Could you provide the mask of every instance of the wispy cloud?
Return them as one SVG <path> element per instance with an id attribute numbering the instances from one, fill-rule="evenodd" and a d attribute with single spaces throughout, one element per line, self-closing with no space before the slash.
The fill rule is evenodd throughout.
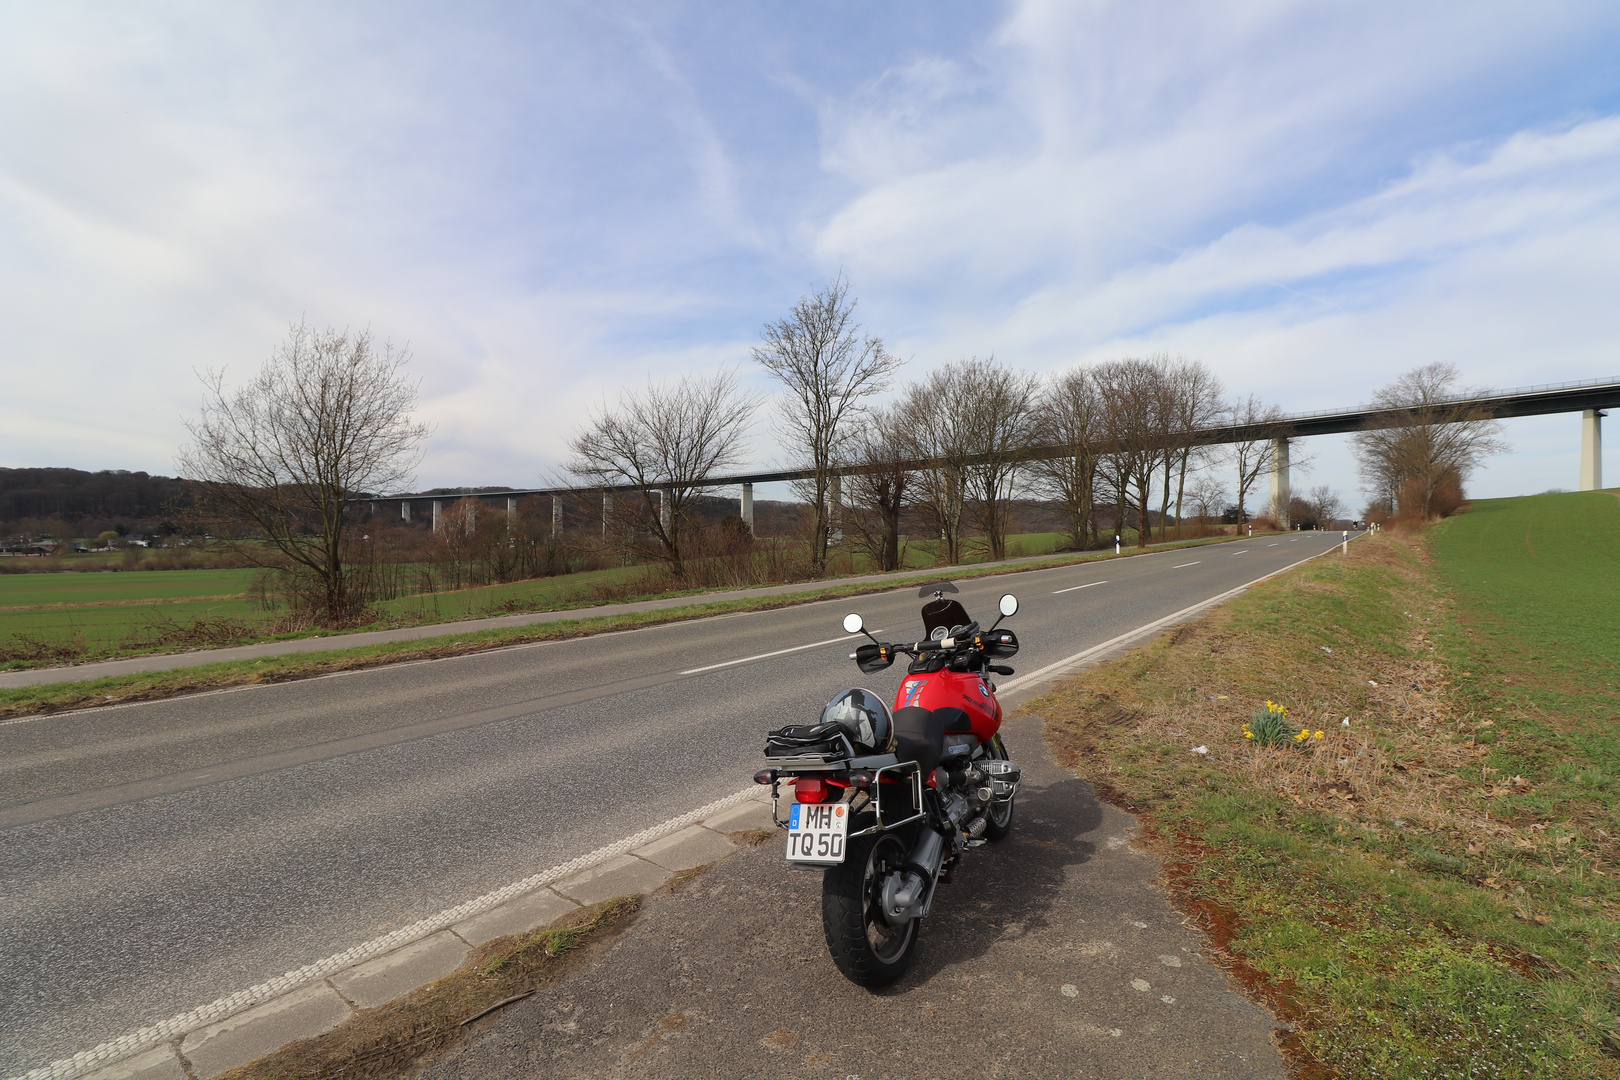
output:
<path id="1" fill-rule="evenodd" d="M 1495 384 L 1611 373 L 1617 326 L 1609 285 L 1620 270 L 1619 12 L 1590 7 L 1458 9 L 1400 5 L 1085 3 L 1028 0 L 993 10 L 970 4 L 824 10 L 622 3 L 434 10 L 316 5 L 8 7 L 0 19 L 0 356 L 0 463 L 167 469 L 197 395 L 196 367 L 252 368 L 296 319 L 362 325 L 412 346 L 425 415 L 439 426 L 421 473 L 423 483 L 528 482 L 558 461 L 579 414 L 629 381 L 743 362 L 761 324 L 842 267 L 856 280 L 863 318 L 901 352 L 931 359 L 986 352 L 1039 370 L 1128 351 L 1169 349 L 1208 359 L 1231 384 L 1301 408 L 1358 398 L 1411 364 L 1440 356 Z M 1505 489 L 1534 485 L 1532 468 L 1501 462 L 1491 474 Z M 762 432 L 759 459 L 781 456 Z"/>

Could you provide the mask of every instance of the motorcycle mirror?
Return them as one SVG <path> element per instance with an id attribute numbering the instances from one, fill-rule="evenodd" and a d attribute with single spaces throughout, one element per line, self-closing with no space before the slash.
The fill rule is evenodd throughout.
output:
<path id="1" fill-rule="evenodd" d="M 1002 596 L 999 601 L 998 610 L 1003 617 L 1009 617 L 1015 614 L 1018 609 L 1018 601 L 1015 595 L 1009 593 Z"/>
<path id="2" fill-rule="evenodd" d="M 843 619 L 843 626 L 846 633 L 852 634 L 862 632 L 864 628 L 864 624 L 861 615 L 857 613 L 850 613 Z"/>

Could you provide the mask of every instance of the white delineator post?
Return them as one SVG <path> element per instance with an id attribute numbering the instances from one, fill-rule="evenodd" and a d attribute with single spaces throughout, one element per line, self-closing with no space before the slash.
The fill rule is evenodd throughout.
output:
<path id="1" fill-rule="evenodd" d="M 1595 408 L 1582 412 L 1582 428 L 1579 491 L 1599 490 L 1603 487 L 1601 472 L 1602 449 L 1601 444 L 1601 420 L 1605 413 Z"/>
<path id="2" fill-rule="evenodd" d="M 750 483 L 744 483 L 741 488 L 740 505 L 740 516 L 749 535 L 754 536 L 754 485 Z"/>
<path id="3" fill-rule="evenodd" d="M 1346 555 L 1348 554 L 1348 531 L 1344 531 L 1342 535 L 1343 539 L 1341 554 Z"/>
<path id="4" fill-rule="evenodd" d="M 1289 440 L 1284 438 L 1272 440 L 1272 468 L 1270 478 L 1271 506 L 1278 520 L 1279 525 L 1285 530 L 1290 527 L 1289 512 L 1289 503 L 1291 497 L 1289 471 Z"/>

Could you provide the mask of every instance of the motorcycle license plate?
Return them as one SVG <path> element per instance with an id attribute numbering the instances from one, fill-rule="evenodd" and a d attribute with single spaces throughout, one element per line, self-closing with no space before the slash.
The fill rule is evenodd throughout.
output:
<path id="1" fill-rule="evenodd" d="M 786 858 L 790 862 L 826 865 L 839 865 L 845 860 L 848 826 L 848 806 L 842 803 L 816 804 L 793 803 L 790 809 Z"/>

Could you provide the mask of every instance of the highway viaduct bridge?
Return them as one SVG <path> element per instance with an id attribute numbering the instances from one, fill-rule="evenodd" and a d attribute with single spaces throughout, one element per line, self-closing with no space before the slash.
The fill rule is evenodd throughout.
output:
<path id="1" fill-rule="evenodd" d="M 1601 421 L 1607 409 L 1620 407 L 1620 378 L 1544 385 L 1445 399 L 1421 407 L 1388 409 L 1359 408 L 1285 416 L 1255 424 L 1206 427 L 1176 435 L 1168 441 L 1175 446 L 1217 445 L 1268 439 L 1273 442 L 1270 492 L 1272 505 L 1286 507 L 1290 498 L 1289 449 L 1291 439 L 1403 426 L 1432 421 L 1434 410 L 1467 407 L 1471 417 L 1486 416 L 1499 419 L 1577 412 L 1582 414 L 1579 490 L 1601 489 Z M 452 495 L 405 495 L 359 498 L 354 503 L 399 504 L 402 520 L 411 521 L 414 505 L 429 504 L 434 532 L 439 528 L 444 503 L 473 497 L 484 503 L 506 499 L 506 510 L 514 512 L 518 498 L 547 495 L 552 501 L 552 532 L 561 531 L 563 497 L 602 496 L 604 523 L 616 492 L 642 490 L 640 485 L 624 484 L 461 493 Z M 740 487 L 740 517 L 752 531 L 754 519 L 753 500 L 754 484 L 811 479 L 814 470 L 800 468 L 708 478 L 701 486 L 708 488 Z M 850 465 L 832 467 L 832 501 L 838 502 L 838 477 L 878 471 L 874 466 Z M 1036 446 L 1022 453 L 1022 460 L 1041 460 L 1066 456 L 1064 447 Z M 903 464 L 916 470 L 930 466 L 931 462 L 921 459 Z M 1099 445 L 1096 452 L 1105 454 L 1112 448 Z"/>

